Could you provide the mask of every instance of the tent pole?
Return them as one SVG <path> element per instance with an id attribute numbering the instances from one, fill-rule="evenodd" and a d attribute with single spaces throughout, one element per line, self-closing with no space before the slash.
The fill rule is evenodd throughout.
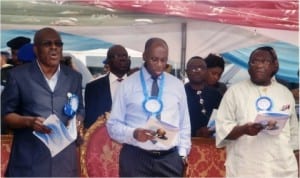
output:
<path id="1" fill-rule="evenodd" d="M 187 29 L 187 25 L 186 23 L 182 23 L 181 26 L 181 58 L 180 63 L 181 61 L 180 66 L 180 76 L 182 80 L 183 82 L 185 78 L 185 70 L 186 54 L 186 40 L 187 32 L 186 34 Z"/>

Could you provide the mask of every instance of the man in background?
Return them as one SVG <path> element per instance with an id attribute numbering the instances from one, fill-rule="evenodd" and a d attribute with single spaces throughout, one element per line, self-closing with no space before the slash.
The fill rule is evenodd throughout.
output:
<path id="1" fill-rule="evenodd" d="M 211 116 L 213 109 L 217 109 L 222 98 L 222 95 L 218 91 L 218 90 L 212 87 L 207 85 L 205 80 L 207 77 L 207 68 L 204 59 L 199 56 L 195 56 L 190 58 L 186 66 L 186 71 L 189 81 L 189 82 L 185 84 L 185 89 L 187 97 L 188 104 L 191 123 L 191 133 L 192 137 L 206 137 L 208 138 L 214 135 L 214 129 L 208 128 L 207 125 Z"/>
<path id="2" fill-rule="evenodd" d="M 10 47 L 11 51 L 11 60 L 10 58 L 9 63 L 15 66 L 20 65 L 18 64 L 22 64 L 18 59 L 18 52 L 20 48 L 24 45 L 28 43 L 30 43 L 31 39 L 23 36 L 19 36 L 17 37 L 16 37 L 7 42 L 7 46 Z"/>
<path id="3" fill-rule="evenodd" d="M 8 71 L 14 67 L 13 65 L 9 64 L 8 63 L 9 53 L 5 51 L 1 51 L 1 59 L 0 57 L 1 65 L 1 94 L 4 89 L 7 83 L 7 79 Z M 8 134 L 9 132 L 9 130 L 4 122 L 1 119 L 1 134 Z M 2 98 L 1 99 L 2 101 Z M 2 110 L 1 111 L 2 113 Z"/>
<path id="4" fill-rule="evenodd" d="M 105 63 L 109 67 L 109 71 L 106 75 L 95 80 L 87 84 L 85 90 L 85 103 L 86 119 L 84 120 L 84 124 L 85 128 L 89 128 L 94 122 L 106 112 L 111 112 L 112 103 L 114 96 L 116 90 L 122 81 L 127 78 L 127 74 L 130 69 L 131 61 L 127 51 L 122 45 L 112 45 L 107 52 Z"/>
<path id="5" fill-rule="evenodd" d="M 14 66 L 8 63 L 9 53 L 4 51 L 1 51 L 1 59 L 0 57 L 1 61 L 1 92 L 5 86 L 7 82 L 7 75 L 9 70 L 14 67 Z"/>
<path id="6" fill-rule="evenodd" d="M 227 89 L 227 88 L 226 84 L 219 81 L 224 71 L 225 66 L 225 62 L 223 58 L 220 56 L 211 53 L 204 59 L 206 63 L 207 67 L 207 74 L 208 72 L 206 83 L 207 81 L 208 86 L 210 86 L 218 90 L 222 96 L 223 96 Z"/>

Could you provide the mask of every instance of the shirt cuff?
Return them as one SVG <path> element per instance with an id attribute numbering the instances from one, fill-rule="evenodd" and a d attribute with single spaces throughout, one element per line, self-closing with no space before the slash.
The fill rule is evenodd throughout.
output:
<path id="1" fill-rule="evenodd" d="M 182 148 L 178 147 L 178 152 L 180 156 L 185 157 L 187 156 L 187 152 L 185 148 Z"/>
<path id="2" fill-rule="evenodd" d="M 126 131 L 127 135 L 125 138 L 128 138 L 127 143 L 130 144 L 135 144 L 136 143 L 136 139 L 134 137 L 134 133 L 133 135 L 135 128 L 128 128 L 127 133 Z"/>

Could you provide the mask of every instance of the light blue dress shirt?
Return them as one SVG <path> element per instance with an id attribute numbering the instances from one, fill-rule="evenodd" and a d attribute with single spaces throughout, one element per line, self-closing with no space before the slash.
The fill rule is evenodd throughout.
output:
<path id="1" fill-rule="evenodd" d="M 144 142 L 139 142 L 133 137 L 133 133 L 136 128 L 144 128 L 150 116 L 143 108 L 144 95 L 140 77 L 140 71 L 133 74 L 123 81 L 117 90 L 114 99 L 110 116 L 106 124 L 110 137 L 120 143 L 125 143 L 139 147 L 146 150 L 167 150 L 175 146 L 177 147 L 180 156 L 187 156 L 191 147 L 191 134 L 190 121 L 186 96 L 184 86 L 180 80 L 168 73 L 164 73 L 165 78 L 164 83 L 162 96 L 163 108 L 161 114 L 161 121 L 179 129 L 176 140 L 172 145 L 164 145 L 154 144 L 150 141 Z M 144 66 L 141 69 L 143 73 L 148 94 L 150 95 L 151 86 L 153 81 Z M 160 81 L 163 77 L 159 76 L 158 81 L 159 88 L 161 91 Z"/>

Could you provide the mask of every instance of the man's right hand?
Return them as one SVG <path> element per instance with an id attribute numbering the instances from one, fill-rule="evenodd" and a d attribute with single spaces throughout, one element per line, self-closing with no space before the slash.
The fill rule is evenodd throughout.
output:
<path id="1" fill-rule="evenodd" d="M 250 122 L 240 126 L 235 126 L 231 132 L 227 135 L 226 139 L 234 140 L 244 135 L 248 135 L 253 136 L 257 135 L 264 127 L 260 123 L 256 123 Z"/>
<path id="2" fill-rule="evenodd" d="M 31 119 L 30 123 L 30 127 L 35 131 L 48 134 L 48 133 L 52 132 L 50 131 L 52 130 L 43 124 L 44 119 L 41 117 L 33 117 L 35 118 Z"/>
<path id="3" fill-rule="evenodd" d="M 149 140 L 153 140 L 155 136 L 156 132 L 155 131 L 139 128 L 138 128 L 134 130 L 134 134 L 133 135 L 135 139 L 141 142 L 145 142 Z"/>
<path id="4" fill-rule="evenodd" d="M 248 123 L 244 125 L 245 129 L 245 134 L 252 136 L 254 136 L 258 134 L 264 127 L 259 123 Z"/>

